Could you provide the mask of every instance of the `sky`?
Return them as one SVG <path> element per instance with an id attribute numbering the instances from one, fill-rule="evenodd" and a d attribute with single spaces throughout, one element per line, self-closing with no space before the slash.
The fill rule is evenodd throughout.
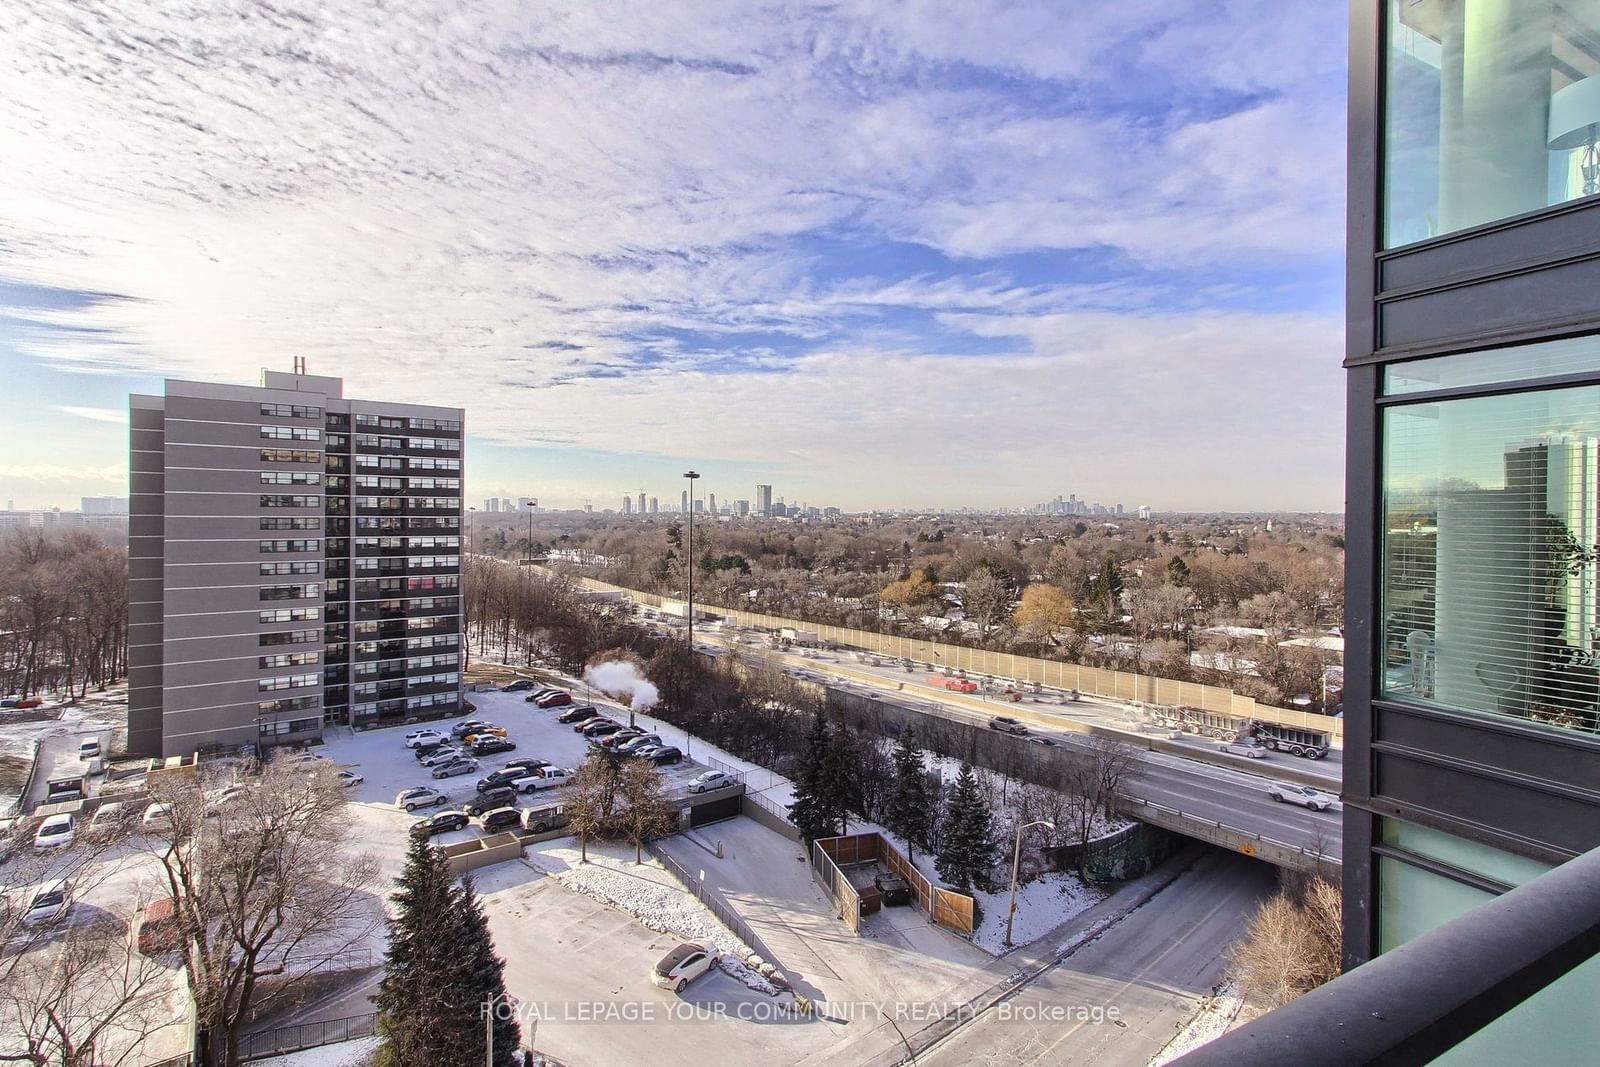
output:
<path id="1" fill-rule="evenodd" d="M 718 499 L 753 499 L 757 482 L 788 499 L 842 507 L 1019 506 L 1062 495 L 1167 510 L 1341 510 L 1345 4 L 1331 0 L 979 0 L 762 4 L 754 0 L 347 2 L 343 0 L 10 0 L 0 75 L 0 379 L 10 397 L 0 496 L 28 508 L 126 492 L 126 394 L 158 391 L 167 376 L 248 383 L 303 356 L 311 373 L 344 376 L 347 395 L 466 408 L 468 497 L 535 495 L 545 507 L 616 507 L 630 490 L 675 500 L 691 465 Z"/>

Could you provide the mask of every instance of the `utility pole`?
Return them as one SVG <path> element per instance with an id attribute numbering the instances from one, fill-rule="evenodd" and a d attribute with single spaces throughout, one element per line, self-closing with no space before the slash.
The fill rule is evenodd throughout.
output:
<path id="1" fill-rule="evenodd" d="M 1016 906 L 1015 899 L 1020 867 L 1020 847 L 1023 831 L 1035 826 L 1047 826 L 1054 830 L 1054 823 L 1047 820 L 1040 820 L 1019 825 L 1016 829 L 1013 863 L 1010 891 L 1010 899 L 1007 918 L 1006 936 L 1003 942 L 1008 946 L 1012 946 L 1012 929 Z"/>
<path id="2" fill-rule="evenodd" d="M 689 480 L 689 502 L 686 558 L 687 570 L 687 614 L 688 624 L 687 628 L 688 646 L 692 653 L 694 649 L 693 633 L 694 613 L 693 582 L 693 572 L 695 564 L 693 553 L 693 526 L 695 481 L 700 477 L 698 472 L 691 470 L 682 475 Z"/>

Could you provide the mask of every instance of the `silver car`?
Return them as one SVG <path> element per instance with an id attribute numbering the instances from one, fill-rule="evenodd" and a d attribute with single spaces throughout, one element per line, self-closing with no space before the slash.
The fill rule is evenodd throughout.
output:
<path id="1" fill-rule="evenodd" d="M 1337 798 L 1313 787 L 1277 782 L 1273 782 L 1267 790 L 1268 797 L 1277 802 L 1297 804 L 1306 807 L 1310 810 L 1320 812 L 1332 806 Z"/>

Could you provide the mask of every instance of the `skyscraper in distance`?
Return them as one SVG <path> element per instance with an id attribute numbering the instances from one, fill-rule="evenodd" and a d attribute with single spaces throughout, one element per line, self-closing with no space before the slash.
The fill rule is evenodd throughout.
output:
<path id="1" fill-rule="evenodd" d="M 772 515 L 772 485 L 757 485 L 755 507 L 757 515 L 768 516 Z"/>

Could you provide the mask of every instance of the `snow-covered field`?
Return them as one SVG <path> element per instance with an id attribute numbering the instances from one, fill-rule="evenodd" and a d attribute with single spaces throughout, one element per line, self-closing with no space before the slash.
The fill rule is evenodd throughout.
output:
<path id="1" fill-rule="evenodd" d="M 254 1062 L 270 1067 L 368 1067 L 379 1044 L 379 1037 L 368 1037 L 323 1046 L 281 1056 L 262 1059 Z"/>

